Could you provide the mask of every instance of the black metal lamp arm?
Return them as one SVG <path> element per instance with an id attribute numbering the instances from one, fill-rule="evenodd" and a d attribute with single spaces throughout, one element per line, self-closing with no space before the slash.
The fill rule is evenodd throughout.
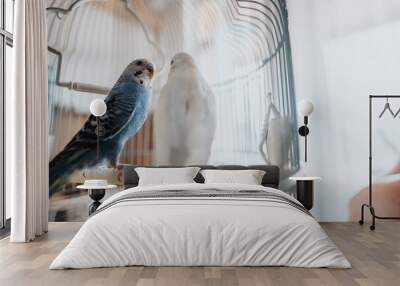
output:
<path id="1" fill-rule="evenodd" d="M 307 127 L 308 123 L 308 116 L 304 116 L 304 125 L 302 126 L 298 129 L 299 135 L 305 137 L 305 162 L 307 162 L 307 136 L 309 133 L 309 128 Z"/>

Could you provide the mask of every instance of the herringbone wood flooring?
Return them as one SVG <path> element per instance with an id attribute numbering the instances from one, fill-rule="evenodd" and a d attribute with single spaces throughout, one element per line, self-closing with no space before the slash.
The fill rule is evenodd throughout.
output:
<path id="1" fill-rule="evenodd" d="M 361 226 L 355 223 L 328 223 L 322 224 L 324 228 L 354 266 L 350 270 L 333 269 L 311 269 L 280 267 L 132 267 L 77 270 L 63 270 L 51 271 L 47 268 L 55 256 L 59 253 L 80 227 L 81 223 L 51 223 L 49 233 L 36 241 L 26 244 L 10 244 L 7 238 L 0 241 L 0 285 L 5 286 L 30 285 L 28 286 L 43 285 L 71 286 L 80 285 L 132 285 L 143 286 L 164 285 L 168 286 L 193 285 L 261 286 L 266 285 L 360 285 L 364 286 L 375 285 L 389 286 L 394 285 L 400 285 L 400 222 L 379 222 L 375 232 L 371 232 L 367 225 Z"/>

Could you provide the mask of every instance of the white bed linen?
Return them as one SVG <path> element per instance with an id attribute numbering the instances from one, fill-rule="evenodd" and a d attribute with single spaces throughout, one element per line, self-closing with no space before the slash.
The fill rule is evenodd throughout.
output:
<path id="1" fill-rule="evenodd" d="M 183 167 L 167 168 L 161 167 L 157 168 L 143 167 L 136 167 L 135 170 L 139 177 L 139 186 L 152 185 L 180 184 L 185 183 L 195 183 L 194 179 L 200 170 L 200 167 Z"/>
<path id="2" fill-rule="evenodd" d="M 254 199 L 201 199 L 191 198 L 186 200 L 168 199 L 157 199 L 123 202 L 110 207 L 88 219 L 68 245 L 51 264 L 50 269 L 104 267 L 135 265 L 156 266 L 192 266 L 196 265 L 233 266 L 280 266 L 348 268 L 352 266 L 323 230 L 314 218 L 288 205 Z M 130 192 L 153 190 L 189 190 L 211 188 L 230 190 L 267 190 L 283 195 L 292 200 L 293 198 L 276 189 L 262 187 L 262 186 L 231 184 L 194 184 L 146 186 L 132 188 L 116 194 L 105 201 L 102 206 L 115 199 Z"/>
<path id="3" fill-rule="evenodd" d="M 204 169 L 200 172 L 203 177 L 206 184 L 215 183 L 227 183 L 238 184 L 261 185 L 264 176 L 266 172 L 261 170 L 229 170 Z"/>

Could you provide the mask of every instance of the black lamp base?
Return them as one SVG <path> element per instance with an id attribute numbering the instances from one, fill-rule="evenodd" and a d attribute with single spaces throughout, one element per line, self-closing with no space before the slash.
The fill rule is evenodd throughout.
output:
<path id="1" fill-rule="evenodd" d="M 307 136 L 309 133 L 309 128 L 306 126 L 305 125 L 301 126 L 298 130 L 299 134 L 302 136 Z"/>

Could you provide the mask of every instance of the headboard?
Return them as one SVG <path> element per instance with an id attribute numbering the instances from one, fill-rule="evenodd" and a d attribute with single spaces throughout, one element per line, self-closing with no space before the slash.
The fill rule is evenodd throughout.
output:
<path id="1" fill-rule="evenodd" d="M 244 170 L 249 169 L 262 170 L 266 172 L 262 180 L 262 185 L 267 187 L 278 188 L 279 186 L 279 167 L 272 165 L 252 165 L 248 166 L 236 165 L 222 165 L 218 166 L 208 165 L 195 165 L 201 168 L 201 170 L 208 169 L 231 170 Z M 124 189 L 133 187 L 138 186 L 139 178 L 135 170 L 136 167 L 142 167 L 138 165 L 129 165 L 125 164 L 123 167 L 123 179 Z M 200 183 L 204 183 L 204 178 L 200 173 L 194 178 L 195 182 Z M 169 168 L 178 167 L 183 167 L 181 166 L 143 166 L 146 167 L 158 168 L 161 167 Z"/>

